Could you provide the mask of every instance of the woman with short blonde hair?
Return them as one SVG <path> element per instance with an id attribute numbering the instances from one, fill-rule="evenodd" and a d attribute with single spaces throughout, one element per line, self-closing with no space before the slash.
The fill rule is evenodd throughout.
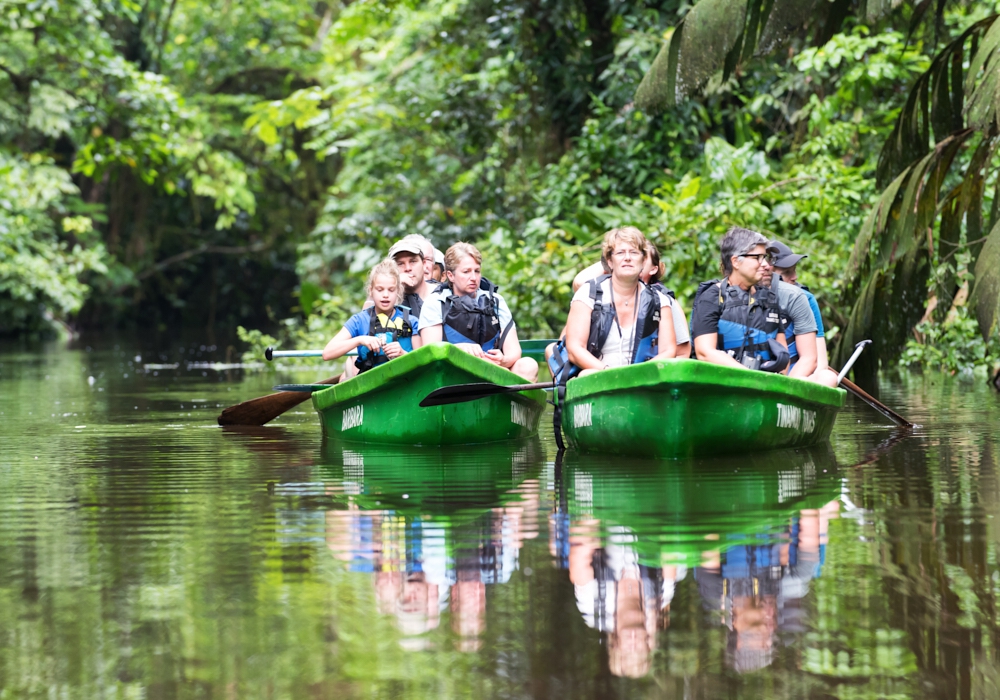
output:
<path id="1" fill-rule="evenodd" d="M 481 278 L 482 254 L 473 244 L 460 242 L 449 247 L 444 256 L 446 282 L 425 301 L 419 319 L 422 343 L 447 342 L 474 356 L 509 370 L 532 382 L 537 378 L 538 366 L 534 359 L 521 357 L 521 348 L 512 316 L 504 299 L 497 292 L 497 287 Z"/>
<path id="2" fill-rule="evenodd" d="M 648 255 L 648 242 L 640 230 L 631 225 L 609 230 L 604 236 L 603 254 L 611 269 L 610 273 L 591 280 L 574 294 L 567 323 L 565 343 L 569 366 L 559 372 L 565 376 L 638 363 L 650 359 L 672 359 L 676 354 L 676 341 L 670 297 L 647 286 L 641 279 Z"/>

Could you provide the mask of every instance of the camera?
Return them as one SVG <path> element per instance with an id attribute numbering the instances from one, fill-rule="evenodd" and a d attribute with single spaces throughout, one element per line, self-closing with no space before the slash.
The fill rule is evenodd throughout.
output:
<path id="1" fill-rule="evenodd" d="M 759 357 L 746 353 L 741 358 L 740 363 L 745 367 L 752 370 L 760 370 L 761 361 Z"/>

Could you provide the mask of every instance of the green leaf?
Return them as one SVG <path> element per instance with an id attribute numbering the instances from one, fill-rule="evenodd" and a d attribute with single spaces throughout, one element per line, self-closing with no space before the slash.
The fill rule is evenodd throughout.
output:
<path id="1" fill-rule="evenodd" d="M 986 240 L 975 266 L 975 282 L 970 297 L 970 304 L 974 307 L 981 334 L 988 340 L 995 328 L 1000 310 L 1000 222 L 993 227 Z"/>

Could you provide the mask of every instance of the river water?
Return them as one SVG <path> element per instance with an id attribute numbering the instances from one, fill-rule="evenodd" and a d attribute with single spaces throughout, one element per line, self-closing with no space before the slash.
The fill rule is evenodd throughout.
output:
<path id="1" fill-rule="evenodd" d="M 709 461 L 653 463 L 556 453 L 548 422 L 534 441 L 490 447 L 393 450 L 325 442 L 309 402 L 265 428 L 223 431 L 214 422 L 221 408 L 265 393 L 278 381 L 313 381 L 320 373 L 251 374 L 187 363 L 217 359 L 211 348 L 178 348 L 161 356 L 144 356 L 136 343 L 100 350 L 54 348 L 0 349 L 0 698 L 597 698 L 1000 698 L 998 522 L 1000 398 L 982 382 L 909 375 L 887 381 L 882 398 L 922 427 L 902 439 L 871 410 L 849 402 L 827 447 Z"/>

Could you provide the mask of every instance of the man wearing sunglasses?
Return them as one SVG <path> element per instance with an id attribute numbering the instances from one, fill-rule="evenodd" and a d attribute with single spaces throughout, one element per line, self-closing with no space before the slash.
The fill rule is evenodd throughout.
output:
<path id="1" fill-rule="evenodd" d="M 765 273 L 770 271 L 766 249 L 767 239 L 758 232 L 733 226 L 720 242 L 722 278 L 702 283 L 696 293 L 691 316 L 692 335 L 696 358 L 716 364 L 781 373 L 788 364 L 789 357 L 783 331 L 786 321 L 775 293 L 762 283 Z"/>

